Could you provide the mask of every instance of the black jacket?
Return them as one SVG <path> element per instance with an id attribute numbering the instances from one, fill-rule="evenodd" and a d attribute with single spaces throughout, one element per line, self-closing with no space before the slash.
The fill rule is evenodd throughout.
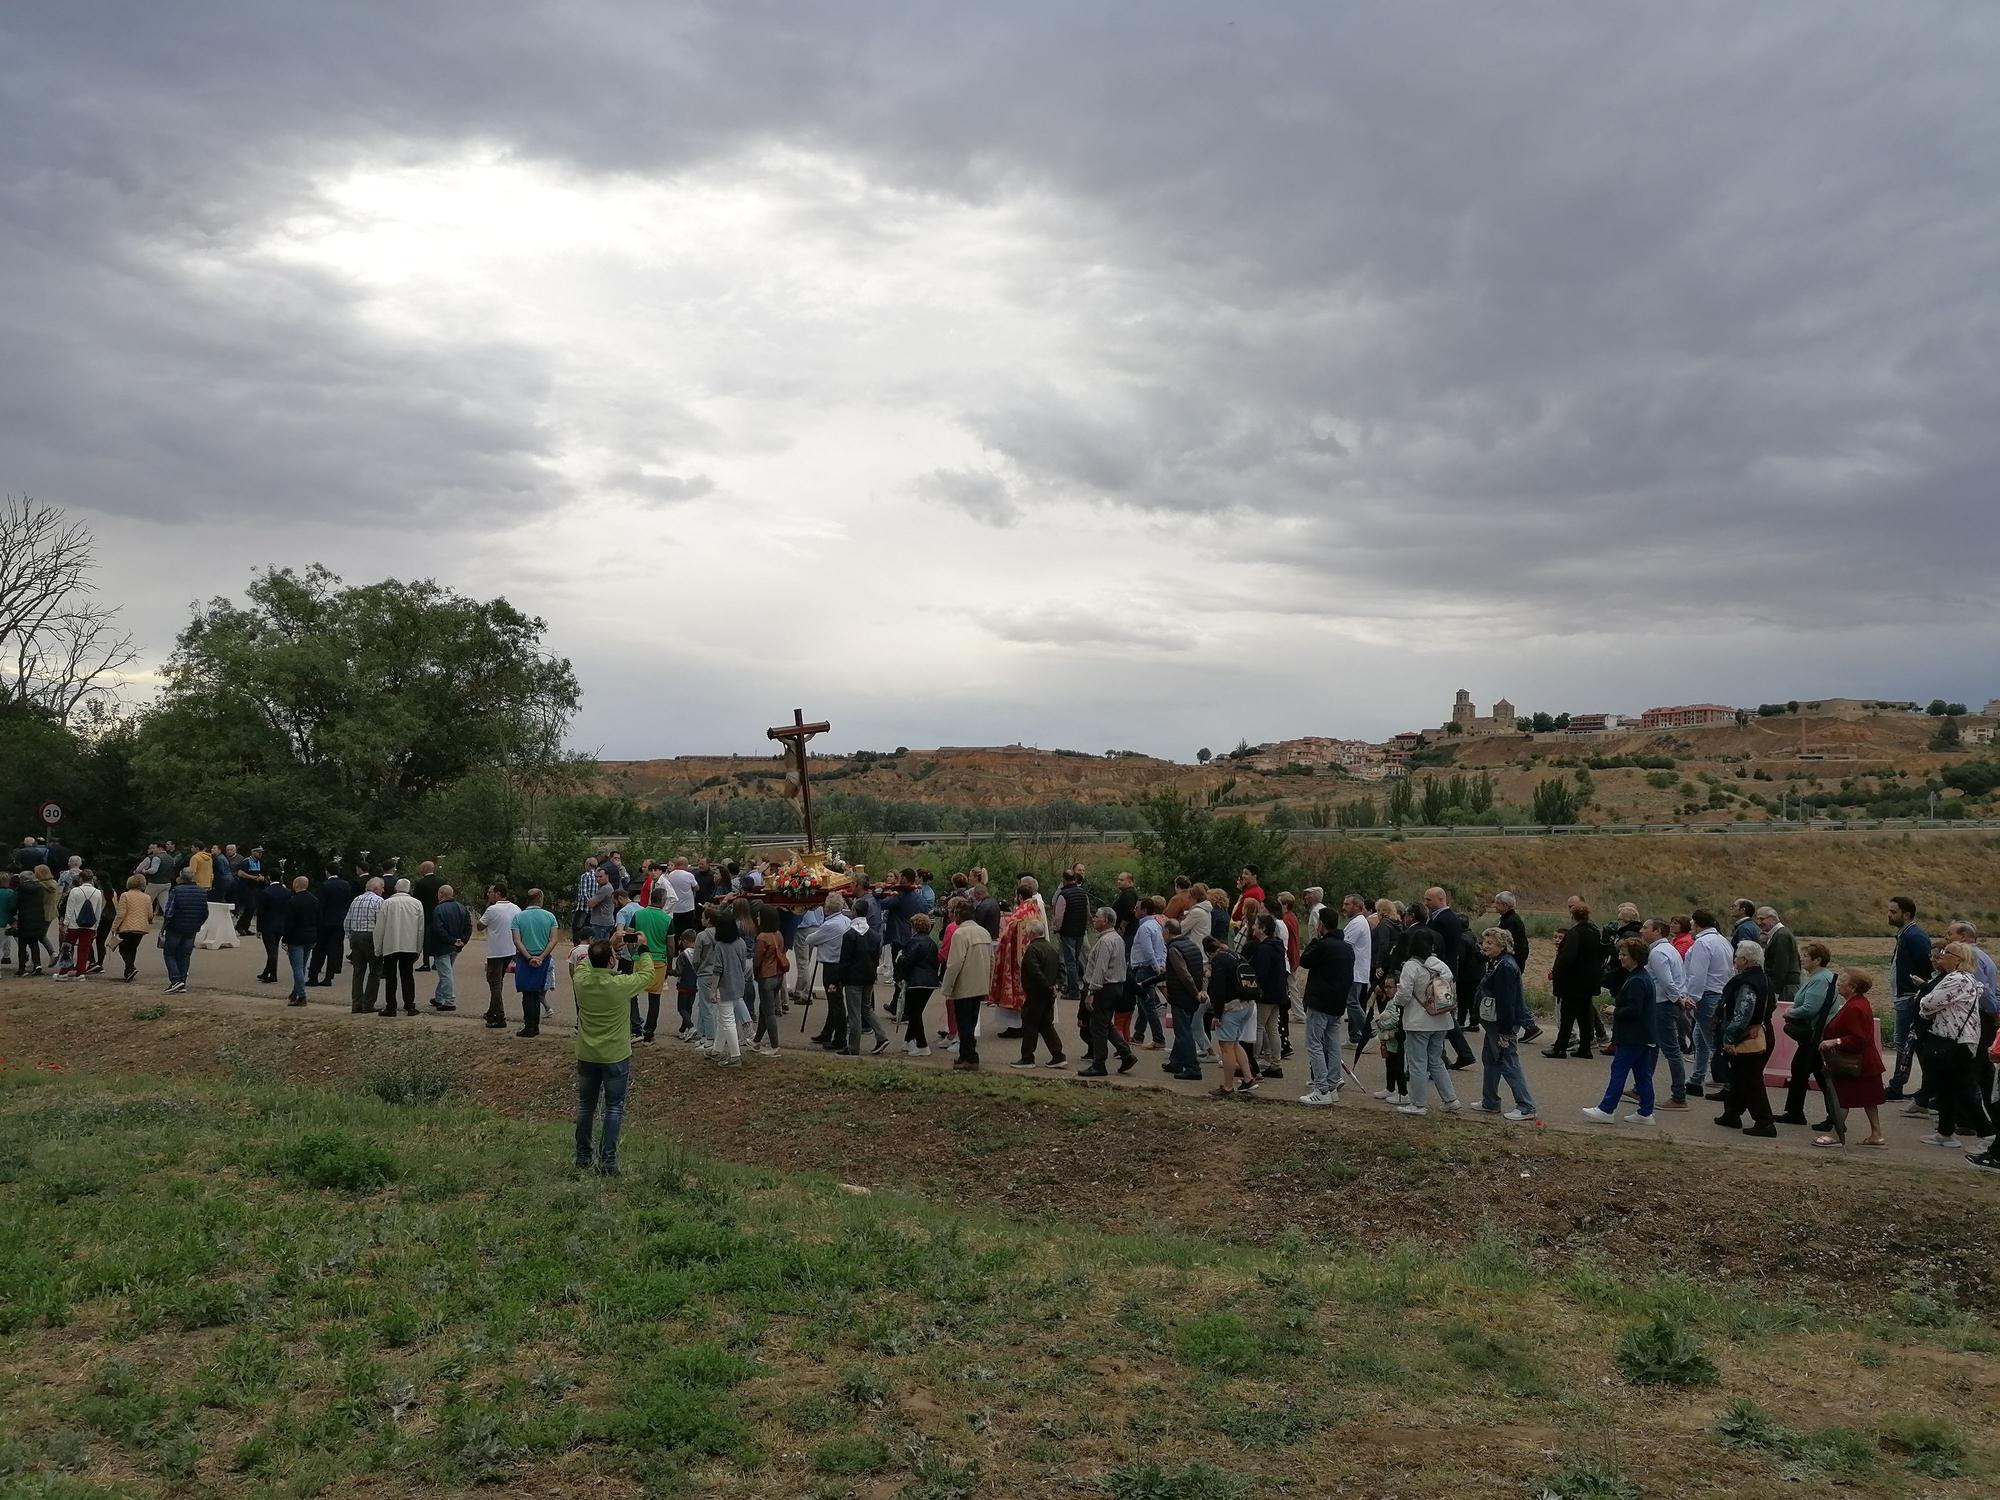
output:
<path id="1" fill-rule="evenodd" d="M 317 942 L 320 934 L 320 901 L 311 891 L 286 892 L 286 906 L 283 924 L 283 939 L 288 945 L 301 946 L 311 945 Z"/>
<path id="2" fill-rule="evenodd" d="M 1575 922 L 1560 935 L 1552 967 L 1552 987 L 1557 999 L 1588 1000 L 1596 995 L 1602 986 L 1604 949 L 1602 933 L 1594 923 L 1584 920 Z"/>
<path id="3" fill-rule="evenodd" d="M 1197 1005 L 1206 970 L 1200 945 L 1190 938 L 1177 936 L 1166 943 L 1168 959 L 1165 975 L 1165 985 L 1170 1005 L 1178 1009 L 1191 1010 Z"/>
<path id="4" fill-rule="evenodd" d="M 438 893 L 444 882 L 440 876 L 434 873 L 419 878 L 413 882 L 411 894 L 415 896 L 423 907 L 427 919 L 434 910 L 438 902 Z"/>
<path id="5" fill-rule="evenodd" d="M 1286 957 L 1284 940 L 1274 935 L 1257 942 L 1251 955 L 1252 965 L 1261 994 L 1260 1003 L 1283 1007 L 1288 1004 Z"/>
<path id="6" fill-rule="evenodd" d="M 1654 986 L 1650 976 L 1644 968 L 1627 972 L 1615 999 L 1612 1026 L 1612 1040 L 1615 1047 L 1647 1047 L 1653 1042 L 1652 1009 L 1654 1002 Z"/>
<path id="7" fill-rule="evenodd" d="M 934 990 L 940 982 L 941 970 L 937 940 L 928 934 L 913 935 L 904 946 L 897 960 L 896 972 L 907 988 Z"/>
<path id="8" fill-rule="evenodd" d="M 354 898 L 355 892 L 354 884 L 335 874 L 321 882 L 318 891 L 320 925 L 323 929 L 338 930 L 342 927 L 346 913 Z"/>
<path id="9" fill-rule="evenodd" d="M 448 953 L 455 953 L 471 938 L 472 928 L 470 914 L 465 906 L 455 899 L 438 903 L 432 911 L 426 926 L 426 953 L 433 957 Z"/>
<path id="10" fill-rule="evenodd" d="M 1501 915 L 1497 924 L 1509 933 L 1512 943 L 1513 955 L 1518 967 L 1525 973 L 1530 951 L 1530 944 L 1524 920 L 1517 910 L 1509 910 Z"/>
<path id="11" fill-rule="evenodd" d="M 1039 937 L 1028 944 L 1022 954 L 1020 976 L 1025 998 L 1041 1003 L 1053 1003 L 1057 988 L 1062 978 L 1062 955 L 1048 937 Z"/>
<path id="12" fill-rule="evenodd" d="M 1212 951 L 1205 951 L 1209 967 L 1207 991 L 1211 1004 L 1219 1014 L 1223 1006 L 1237 998 L 1241 961 L 1232 949 L 1221 947 Z"/>
<path id="13" fill-rule="evenodd" d="M 292 892 L 274 879 L 259 892 L 257 898 L 258 925 L 260 933 L 280 933 L 288 927 Z M 317 919 L 317 903 L 315 903 L 315 922 Z"/>
<path id="14" fill-rule="evenodd" d="M 1344 1014 L 1348 1003 L 1354 964 L 1353 948 L 1341 936 L 1323 936 L 1315 939 L 1302 950 L 1299 964 L 1306 973 L 1304 1004 L 1307 1010 L 1327 1014 Z"/>

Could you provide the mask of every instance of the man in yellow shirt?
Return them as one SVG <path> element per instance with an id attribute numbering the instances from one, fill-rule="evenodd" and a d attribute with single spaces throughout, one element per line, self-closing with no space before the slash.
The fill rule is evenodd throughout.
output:
<path id="1" fill-rule="evenodd" d="M 194 884 L 203 891 L 211 891 L 213 884 L 213 856 L 210 850 L 197 847 L 190 858 L 189 868 L 193 875 Z"/>
<path id="2" fill-rule="evenodd" d="M 634 998 L 650 990 L 655 968 L 642 933 L 619 926 L 610 939 L 597 939 L 590 944 L 587 964 L 577 969 L 572 980 L 578 1012 L 578 1030 L 576 1044 L 578 1101 L 575 1128 L 575 1165 L 579 1170 L 592 1167 L 592 1132 L 600 1092 L 604 1103 L 603 1127 L 597 1142 L 596 1171 L 602 1175 L 617 1175 L 617 1151 L 630 1075 L 632 1050 L 629 1011 Z M 617 956 L 622 953 L 632 957 L 631 973 L 617 973 Z"/>

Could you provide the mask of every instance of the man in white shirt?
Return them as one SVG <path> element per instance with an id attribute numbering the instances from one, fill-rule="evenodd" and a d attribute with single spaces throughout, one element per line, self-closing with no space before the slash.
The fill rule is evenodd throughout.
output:
<path id="1" fill-rule="evenodd" d="M 487 1029 L 505 1029 L 507 1025 L 502 998 L 504 978 L 517 952 L 511 926 L 521 910 L 520 905 L 509 900 L 505 884 L 495 883 L 486 888 L 486 907 L 479 918 L 479 927 L 485 938 L 485 967 L 489 993 L 489 1007 L 484 1017 Z"/>
<path id="2" fill-rule="evenodd" d="M 1734 973 L 1734 954 L 1730 941 L 1719 932 L 1714 914 L 1699 908 L 1690 914 L 1696 936 L 1685 957 L 1683 991 L 1693 1003 L 1693 1067 L 1686 1091 L 1694 1097 L 1703 1097 L 1703 1086 L 1713 1060 L 1718 1093 L 1724 1084 L 1722 1055 L 1717 1051 L 1716 1020 L 1723 990 Z"/>
<path id="3" fill-rule="evenodd" d="M 1372 971 L 1372 946 L 1373 930 L 1367 921 L 1367 906 L 1359 895 L 1351 893 L 1343 897 L 1341 908 L 1344 919 L 1343 938 L 1354 953 L 1353 976 L 1349 991 L 1347 1022 L 1350 1043 L 1358 1046 L 1366 1041 L 1370 1031 L 1367 1015 L 1367 997 Z"/>
<path id="4" fill-rule="evenodd" d="M 1657 1104 L 1660 1109 L 1685 1110 L 1688 1082 L 1681 1049 L 1680 1028 L 1684 1008 L 1688 1007 L 1686 973 L 1682 958 L 1672 945 L 1668 924 L 1657 916 L 1642 923 L 1641 938 L 1648 944 L 1647 971 L 1653 982 L 1655 1001 L 1652 1020 L 1653 1050 L 1667 1059 L 1671 1084 L 1671 1099 Z"/>
<path id="5" fill-rule="evenodd" d="M 671 900 L 668 908 L 672 917 L 672 935 L 676 940 L 683 930 L 696 930 L 700 927 L 697 912 L 697 881 L 690 869 L 685 856 L 677 856 L 672 859 L 665 879 L 671 891 Z"/>

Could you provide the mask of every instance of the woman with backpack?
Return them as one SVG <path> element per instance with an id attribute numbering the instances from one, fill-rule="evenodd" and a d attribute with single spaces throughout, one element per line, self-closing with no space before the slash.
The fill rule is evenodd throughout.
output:
<path id="1" fill-rule="evenodd" d="M 1428 1087 L 1435 1085 L 1441 1105 L 1451 1113 L 1461 1109 L 1445 1061 L 1447 1035 L 1456 1024 L 1456 987 L 1451 968 L 1436 955 L 1436 934 L 1427 927 L 1414 928 L 1407 936 L 1408 957 L 1400 971 L 1394 1002 L 1400 1010 L 1404 1065 L 1407 1076 L 1407 1102 L 1397 1106 L 1398 1113 L 1420 1116 L 1427 1114 Z"/>

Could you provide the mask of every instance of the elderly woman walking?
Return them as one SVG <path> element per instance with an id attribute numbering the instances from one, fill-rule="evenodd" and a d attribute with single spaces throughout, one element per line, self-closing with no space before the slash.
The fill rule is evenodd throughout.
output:
<path id="1" fill-rule="evenodd" d="M 1485 1113 L 1500 1113 L 1499 1084 L 1504 1077 L 1515 1102 L 1504 1118 L 1515 1123 L 1537 1119 L 1537 1110 L 1523 1071 L 1520 1045 L 1534 1021 L 1524 1002 L 1515 936 L 1508 927 L 1496 926 L 1485 930 L 1480 941 L 1487 965 L 1476 994 L 1476 1013 L 1482 1029 L 1482 1092 L 1478 1109 Z"/>
<path id="2" fill-rule="evenodd" d="M 1923 1064 L 1925 1084 L 1932 1090 L 1937 1116 L 1935 1131 L 1920 1138 L 1925 1144 L 1950 1148 L 1959 1146 L 1961 1128 L 1967 1141 L 1984 1135 L 1985 1113 L 1976 1088 L 1979 1029 L 1979 988 L 1974 970 L 1974 955 L 1969 945 L 1955 941 L 1933 951 L 1935 975 L 1917 994 L 1918 1054 Z"/>
<path id="3" fill-rule="evenodd" d="M 1768 1025 L 1775 1002 L 1764 964 L 1765 950 L 1759 942 L 1746 939 L 1735 944 L 1734 975 L 1725 986 L 1721 1007 L 1721 1051 L 1729 1057 L 1729 1080 L 1723 1110 L 1714 1123 L 1756 1137 L 1776 1137 L 1777 1133 L 1764 1081 L 1762 1061 L 1768 1052 Z M 1752 1122 L 1745 1126 L 1742 1115 L 1748 1110 Z"/>
<path id="4" fill-rule="evenodd" d="M 1880 1112 L 1885 1092 L 1879 1027 L 1869 997 L 1873 979 L 1866 973 L 1850 971 L 1839 975 L 1834 1013 L 1824 1026 L 1818 1046 L 1826 1061 L 1826 1074 L 1831 1077 L 1840 1111 L 1864 1110 L 1871 1130 L 1862 1145 L 1878 1148 L 1887 1145 L 1881 1129 Z M 1820 1135 L 1813 1141 L 1816 1147 L 1834 1147 L 1845 1143 L 1838 1135 Z"/>

